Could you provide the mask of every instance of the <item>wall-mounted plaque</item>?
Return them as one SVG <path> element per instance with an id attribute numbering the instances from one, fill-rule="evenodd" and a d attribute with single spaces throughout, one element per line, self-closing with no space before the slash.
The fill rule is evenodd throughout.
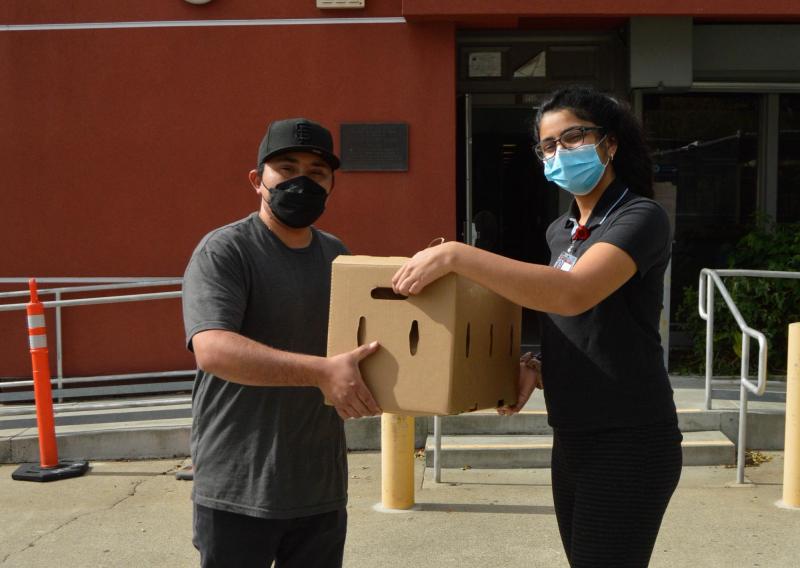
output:
<path id="1" fill-rule="evenodd" d="M 489 52 L 473 52 L 469 54 L 468 65 L 468 77 L 473 78 L 502 77 L 502 52 L 498 51 L 491 51 Z"/>
<path id="2" fill-rule="evenodd" d="M 349 123 L 340 125 L 341 169 L 345 171 L 408 171 L 408 123 Z"/>

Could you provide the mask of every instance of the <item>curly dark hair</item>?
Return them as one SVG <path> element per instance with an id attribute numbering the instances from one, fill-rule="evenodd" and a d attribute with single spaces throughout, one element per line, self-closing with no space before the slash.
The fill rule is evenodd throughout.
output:
<path id="1" fill-rule="evenodd" d="M 648 198 L 653 198 L 653 167 L 652 158 L 647 146 L 642 126 L 627 103 L 602 93 L 591 87 L 579 86 L 570 86 L 554 92 L 551 97 L 542 104 L 537 113 L 535 121 L 535 138 L 539 140 L 539 125 L 543 115 L 549 111 L 568 110 L 580 119 L 589 121 L 605 128 L 607 133 L 616 139 L 618 146 L 614 159 L 614 169 L 617 176 L 635 193 Z"/>

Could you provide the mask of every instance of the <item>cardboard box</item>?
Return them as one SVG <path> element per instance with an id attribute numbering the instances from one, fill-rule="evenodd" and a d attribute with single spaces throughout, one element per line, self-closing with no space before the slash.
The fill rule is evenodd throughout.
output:
<path id="1" fill-rule="evenodd" d="M 521 307 L 461 276 L 450 274 L 431 284 L 419 295 L 406 298 L 393 293 L 390 279 L 407 258 L 393 257 L 339 256 L 333 264 L 328 344 L 328 356 L 350 351 L 360 345 L 378 340 L 382 348 L 361 363 L 362 376 L 383 411 L 408 415 L 448 415 L 511 404 L 516 401 L 516 383 L 519 371 Z"/>

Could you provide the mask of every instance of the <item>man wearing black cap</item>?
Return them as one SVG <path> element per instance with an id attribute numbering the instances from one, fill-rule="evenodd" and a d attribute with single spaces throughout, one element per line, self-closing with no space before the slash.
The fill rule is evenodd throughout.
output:
<path id="1" fill-rule="evenodd" d="M 250 183 L 261 198 L 259 212 L 207 234 L 194 251 L 183 280 L 183 307 L 188 349 L 194 351 L 198 367 L 193 393 L 192 455 L 194 467 L 194 539 L 203 567 L 269 565 L 274 559 L 276 568 L 341 567 L 346 528 L 347 472 L 343 419 L 381 413 L 360 375 L 357 363 L 378 349 L 376 342 L 332 358 L 325 358 L 329 303 L 331 261 L 348 251 L 337 238 L 312 226 L 323 212 L 334 185 L 334 170 L 339 167 L 330 132 L 318 124 L 299 117 L 271 123 L 258 151 L 257 168 L 249 172 Z M 335 406 L 323 405 L 323 396 Z"/>

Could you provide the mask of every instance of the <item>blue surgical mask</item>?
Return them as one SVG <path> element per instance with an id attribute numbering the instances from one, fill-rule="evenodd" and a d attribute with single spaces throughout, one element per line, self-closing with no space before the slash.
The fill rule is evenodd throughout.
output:
<path id="1" fill-rule="evenodd" d="M 608 161 L 603 165 L 596 150 L 596 145 L 586 144 L 574 149 L 566 150 L 559 148 L 554 157 L 544 162 L 544 172 L 547 179 L 573 194 L 581 196 L 589 193 L 596 187 L 608 165 Z"/>

